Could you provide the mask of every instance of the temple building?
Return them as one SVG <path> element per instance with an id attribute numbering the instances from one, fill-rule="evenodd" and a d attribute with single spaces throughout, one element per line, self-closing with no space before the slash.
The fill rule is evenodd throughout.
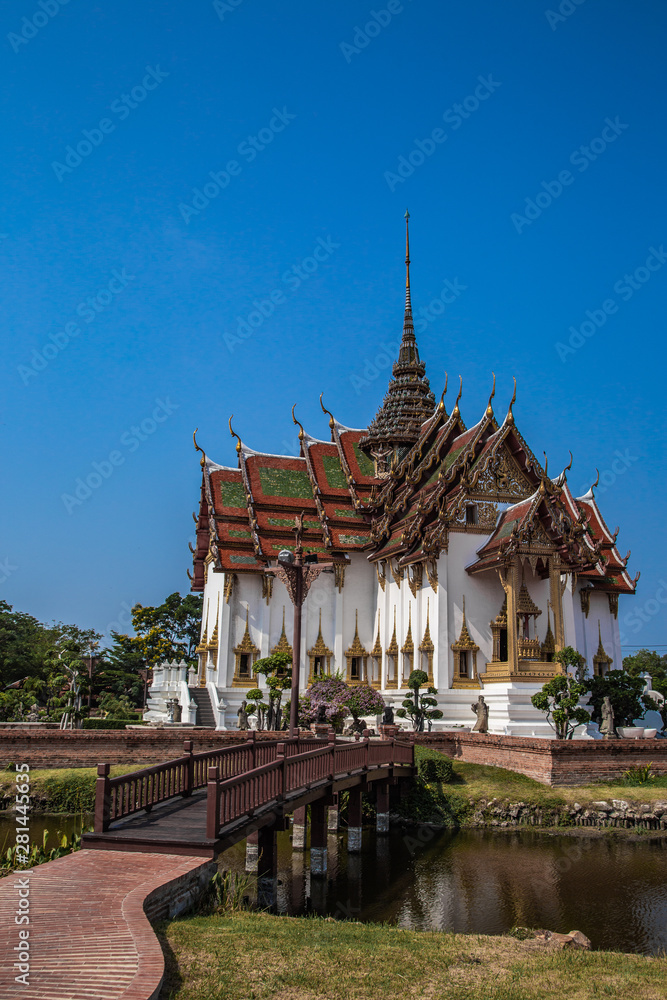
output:
<path id="1" fill-rule="evenodd" d="M 597 505 L 593 487 L 582 497 L 573 496 L 565 470 L 553 479 L 540 464 L 516 426 L 513 411 L 517 385 L 504 417 L 494 413 L 495 379 L 487 407 L 478 421 L 468 428 L 461 415 L 461 386 L 450 412 L 445 405 L 446 387 L 437 403 L 417 346 L 412 318 L 409 247 L 406 212 L 406 294 L 402 341 L 386 395 L 369 427 L 355 430 L 341 423 L 320 401 L 329 434 L 313 437 L 297 421 L 300 457 L 274 455 L 251 449 L 229 423 L 238 459 L 233 467 L 215 463 L 201 450 L 202 479 L 191 589 L 204 595 L 197 702 L 208 694 L 218 728 L 234 728 L 245 691 L 257 686 L 252 663 L 278 649 L 292 653 L 293 604 L 283 583 L 268 572 L 282 550 L 295 548 L 294 518 L 303 512 L 303 545 L 308 559 L 331 564 L 318 577 L 303 606 L 300 658 L 302 689 L 316 678 L 339 671 L 350 684 L 367 683 L 380 690 L 387 703 L 400 707 L 411 670 L 423 668 L 436 688 L 443 717 L 433 728 L 474 724 L 471 703 L 482 692 L 490 708 L 490 732 L 550 735 L 544 716 L 532 707 L 530 697 L 560 668 L 554 654 L 569 644 L 584 654 L 591 674 L 622 666 L 617 614 L 619 594 L 634 594 L 638 575 L 632 580 L 616 547 L 617 530 L 611 533 Z"/>

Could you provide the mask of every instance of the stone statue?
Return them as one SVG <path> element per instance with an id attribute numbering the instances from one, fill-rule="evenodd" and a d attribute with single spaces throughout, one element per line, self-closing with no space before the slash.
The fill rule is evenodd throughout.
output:
<path id="1" fill-rule="evenodd" d="M 246 700 L 243 700 L 240 707 L 237 712 L 238 720 L 238 730 L 248 730 L 248 721 L 247 704 Z"/>
<path id="2" fill-rule="evenodd" d="M 471 704 L 471 710 L 477 715 L 477 720 L 473 728 L 472 732 L 487 733 L 488 731 L 488 720 L 489 710 L 488 706 L 485 702 L 484 695 L 479 695 L 477 703 Z"/>
<path id="3" fill-rule="evenodd" d="M 326 724 L 328 720 L 326 714 L 326 706 L 322 703 L 318 708 L 316 718 L 316 724 Z"/>
<path id="4" fill-rule="evenodd" d="M 605 739 L 612 739 L 618 737 L 615 726 L 614 713 L 609 696 L 605 696 L 601 708 L 602 722 L 600 726 L 600 732 Z"/>
<path id="5" fill-rule="evenodd" d="M 395 725 L 394 712 L 392 706 L 385 704 L 383 712 L 382 721 L 382 725 Z"/>
<path id="6" fill-rule="evenodd" d="M 38 722 L 40 718 L 39 713 L 39 707 L 37 703 L 34 703 L 31 707 L 31 709 L 26 718 L 26 722 Z"/>
<path id="7" fill-rule="evenodd" d="M 175 713 L 176 707 L 178 703 L 176 699 L 167 699 L 165 703 L 167 715 L 167 723 L 174 723 L 175 717 Z"/>

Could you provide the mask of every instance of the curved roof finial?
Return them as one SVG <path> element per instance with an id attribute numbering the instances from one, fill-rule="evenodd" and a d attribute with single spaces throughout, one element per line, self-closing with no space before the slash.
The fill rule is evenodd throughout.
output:
<path id="1" fill-rule="evenodd" d="M 489 417 L 493 416 L 492 398 L 494 398 L 496 389 L 496 379 L 495 374 L 496 373 L 492 372 L 493 378 L 493 384 L 486 411 L 486 415 Z"/>
<path id="2" fill-rule="evenodd" d="M 544 479 L 548 479 L 548 459 L 547 455 L 545 451 L 543 451 L 544 457 L 545 457 L 544 474 Z"/>
<path id="3" fill-rule="evenodd" d="M 596 478 L 595 482 L 591 485 L 591 492 L 599 485 L 600 477 L 599 469 L 596 466 Z"/>
<path id="4" fill-rule="evenodd" d="M 513 412 L 513 406 L 516 400 L 516 392 L 517 384 L 515 376 L 514 378 L 514 385 L 513 394 L 510 403 L 506 420 L 509 423 L 513 423 L 514 419 Z"/>
<path id="5" fill-rule="evenodd" d="M 447 392 L 448 382 L 448 374 L 446 371 L 445 376 L 445 383 L 444 387 L 438 407 L 439 411 L 444 411 L 445 407 L 444 402 L 444 398 Z"/>
<path id="6" fill-rule="evenodd" d="M 233 413 L 229 419 L 229 428 L 231 436 L 237 439 L 236 448 L 237 454 L 241 455 L 240 454 L 242 449 L 242 443 L 240 437 L 233 430 L 232 425 Z"/>
<path id="7" fill-rule="evenodd" d="M 335 419 L 332 413 L 324 406 L 323 401 L 323 392 L 320 395 L 320 404 L 322 409 L 324 413 L 329 415 L 330 418 L 329 423 L 330 428 L 333 432 L 335 425 Z"/>
<path id="8" fill-rule="evenodd" d="M 458 405 L 462 395 L 462 377 L 460 374 L 460 385 L 459 392 L 456 399 L 454 409 L 451 416 L 457 416 L 460 414 L 459 405 Z"/>
<path id="9" fill-rule="evenodd" d="M 573 454 L 570 449 L 569 455 L 570 453 L 570 460 L 569 464 L 565 467 L 563 471 L 564 473 L 568 471 L 572 468 L 573 460 Z"/>
<path id="10" fill-rule="evenodd" d="M 300 428 L 298 437 L 301 442 L 303 441 L 305 436 L 305 432 L 303 427 L 301 423 L 297 420 L 294 413 L 296 404 L 294 404 L 292 408 L 292 417 L 294 424 Z"/>
<path id="11" fill-rule="evenodd" d="M 205 467 L 206 455 L 204 451 L 198 444 L 196 439 L 196 435 L 198 431 L 198 428 L 196 428 L 193 433 L 193 441 L 195 450 L 201 452 L 202 458 L 201 456 L 200 463 L 203 469 L 204 465 Z"/>

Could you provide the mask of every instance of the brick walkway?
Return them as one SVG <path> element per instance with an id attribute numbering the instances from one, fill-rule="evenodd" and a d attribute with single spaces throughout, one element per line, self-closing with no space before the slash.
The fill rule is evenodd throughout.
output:
<path id="1" fill-rule="evenodd" d="M 199 868 L 202 879 L 211 876 L 201 857 L 91 850 L 84 850 L 35 868 L 29 878 L 30 924 L 17 925 L 13 920 L 19 907 L 19 874 L 0 879 L 0 997 L 4 1000 L 19 997 L 23 1000 L 156 1000 L 164 972 L 163 954 L 144 910 L 144 901 L 153 893 L 145 909 L 153 919 L 185 892 Z M 30 972 L 28 986 L 14 981 L 20 971 L 12 966 L 18 959 L 19 929 L 29 929 Z M 167 885 L 159 894 L 154 891 Z"/>

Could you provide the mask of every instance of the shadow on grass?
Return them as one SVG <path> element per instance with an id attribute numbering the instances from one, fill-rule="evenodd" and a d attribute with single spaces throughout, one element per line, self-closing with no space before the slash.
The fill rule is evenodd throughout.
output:
<path id="1" fill-rule="evenodd" d="M 161 946 L 165 962 L 165 970 L 164 977 L 158 1000 L 174 1000 L 183 985 L 183 979 L 181 975 L 176 957 L 166 936 L 167 921 L 162 921 L 153 925 L 153 929 Z"/>

